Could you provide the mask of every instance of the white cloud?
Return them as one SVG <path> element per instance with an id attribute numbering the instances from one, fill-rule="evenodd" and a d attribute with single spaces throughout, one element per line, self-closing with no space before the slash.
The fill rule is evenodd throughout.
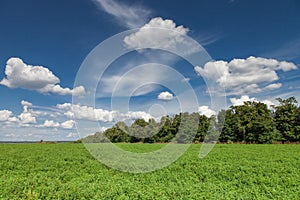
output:
<path id="1" fill-rule="evenodd" d="M 158 96 L 157 98 L 160 100 L 170 101 L 171 100 L 174 98 L 173 94 L 172 94 L 167 91 L 163 92 L 161 92 Z"/>
<path id="2" fill-rule="evenodd" d="M 22 100 L 21 103 L 23 106 L 23 112 L 19 115 L 18 116 L 19 120 L 20 118 L 20 125 L 33 124 L 37 122 L 36 118 L 31 111 L 32 110 L 28 110 L 28 106 L 32 106 L 33 105 L 29 102 Z"/>
<path id="3" fill-rule="evenodd" d="M 6 125 L 12 125 L 12 123 L 17 123 L 14 125 L 25 127 L 23 126 L 28 126 L 28 128 L 31 124 L 35 124 L 38 123 L 38 118 L 47 116 L 51 115 L 47 112 L 43 111 L 33 110 L 32 108 L 37 106 L 33 106 L 30 102 L 23 100 L 22 99 L 21 104 L 23 106 L 23 110 L 22 113 L 18 114 L 16 118 L 16 115 L 15 117 L 12 111 L 6 110 L 0 110 L 0 122 L 5 122 Z M 44 124 L 35 126 L 36 127 L 57 127 L 52 120 L 45 120 Z M 54 116 L 57 117 L 57 116 L 58 115 Z"/>
<path id="4" fill-rule="evenodd" d="M 263 103 L 267 105 L 268 109 L 271 109 L 273 105 L 275 105 L 277 104 L 270 100 L 262 100 L 260 101 L 253 97 L 252 98 L 248 97 L 250 96 L 245 95 L 241 96 L 238 100 L 238 98 L 230 98 L 230 100 L 233 106 L 239 106 L 244 105 L 245 102 L 259 102 Z"/>
<path id="5" fill-rule="evenodd" d="M 117 121 L 123 120 L 121 121 L 128 120 L 132 120 L 136 119 L 141 118 L 147 121 L 152 118 L 153 118 L 150 114 L 143 111 L 129 111 L 129 112 L 124 114 L 120 113 L 118 117 L 117 115 L 117 118 L 121 119 Z"/>
<path id="6" fill-rule="evenodd" d="M 280 83 L 275 83 L 268 85 L 263 89 L 270 90 L 274 90 L 279 88 L 283 85 Z"/>
<path id="7" fill-rule="evenodd" d="M 208 106 L 201 106 L 198 108 L 198 112 L 202 115 L 205 115 L 207 117 L 211 117 L 212 115 L 216 115 L 216 113 L 213 109 L 212 111 Z"/>
<path id="8" fill-rule="evenodd" d="M 121 113 L 116 111 L 112 111 L 106 110 L 99 108 L 95 108 L 87 106 L 75 105 L 73 105 L 69 103 L 65 103 L 63 104 L 59 104 L 55 107 L 65 110 L 64 115 L 71 119 L 75 119 L 91 121 L 99 121 L 106 122 L 121 121 L 134 119 L 141 118 L 148 120 L 153 117 L 151 115 L 145 112 L 141 111 L 129 111 L 126 113 Z"/>
<path id="9" fill-rule="evenodd" d="M 273 101 L 269 100 L 265 100 L 261 101 L 261 102 L 267 105 L 268 109 L 272 109 L 272 106 L 274 106 L 278 104 L 279 103 L 274 103 Z"/>
<path id="10" fill-rule="evenodd" d="M 22 113 L 18 116 L 21 121 L 21 124 L 31 124 L 36 123 L 36 117 L 32 116 L 32 114 L 28 112 L 24 112 Z"/>
<path id="11" fill-rule="evenodd" d="M 51 127 L 56 128 L 60 126 L 61 125 L 57 122 L 52 121 L 54 120 L 45 120 L 43 125 L 41 126 L 44 127 Z"/>
<path id="12" fill-rule="evenodd" d="M 78 133 L 71 132 L 65 137 L 70 138 L 78 138 Z M 94 134 L 94 133 L 93 132 L 93 134 Z"/>
<path id="13" fill-rule="evenodd" d="M 218 85 L 226 88 L 233 94 L 258 93 L 267 90 L 272 90 L 277 89 L 281 87 L 281 83 L 272 83 L 272 82 L 280 80 L 276 71 L 281 70 L 285 72 L 298 69 L 295 64 L 284 61 L 280 61 L 273 59 L 269 59 L 258 57 L 251 56 L 246 59 L 234 59 L 229 62 L 223 61 L 215 61 L 206 63 L 203 68 L 196 66 L 195 70 L 198 74 L 208 78 L 215 81 Z M 271 84 L 264 87 L 259 84 L 264 83 L 271 83 Z"/>
<path id="14" fill-rule="evenodd" d="M 76 122 L 72 120 L 68 120 L 66 121 L 62 123 L 61 122 L 61 127 L 65 129 L 72 129 L 74 127 L 75 123 Z"/>
<path id="15" fill-rule="evenodd" d="M 73 89 L 67 88 L 63 88 L 59 85 L 48 85 L 43 88 L 38 90 L 38 91 L 42 93 L 46 93 L 50 92 L 61 95 L 72 95 L 79 96 L 85 94 L 85 90 L 83 86 L 79 86 Z"/>
<path id="16" fill-rule="evenodd" d="M 10 117 L 9 119 L 8 117 L 8 122 L 18 122 L 19 121 L 18 118 L 14 117 Z"/>
<path id="17" fill-rule="evenodd" d="M 5 71 L 6 77 L 0 81 L 0 84 L 4 85 L 10 88 L 20 88 L 37 91 L 41 93 L 49 93 L 49 92 L 62 95 L 84 95 L 85 91 L 83 86 L 80 86 L 73 89 L 66 88 L 62 88 L 59 84 L 60 82 L 59 78 L 54 75 L 49 69 L 41 66 L 34 66 L 25 64 L 20 58 L 10 58 L 7 62 Z"/>
<path id="18" fill-rule="evenodd" d="M 12 111 L 6 110 L 0 110 L 0 122 L 8 121 L 11 117 L 13 115 Z"/>
<path id="19" fill-rule="evenodd" d="M 55 122 L 52 120 L 45 120 L 43 124 L 42 125 L 38 125 L 34 127 L 41 128 L 58 128 L 69 129 L 73 129 L 75 124 L 75 121 L 73 120 L 68 120 L 61 123 L 57 122 Z"/>
<path id="20" fill-rule="evenodd" d="M 71 109 L 72 105 L 71 103 L 65 103 L 63 104 L 58 104 L 55 106 L 59 109 Z"/>
<path id="21" fill-rule="evenodd" d="M 182 82 L 189 82 L 190 80 L 191 79 L 186 77 L 182 79 Z"/>
<path id="22" fill-rule="evenodd" d="M 32 103 L 28 102 L 29 101 L 22 100 L 21 103 L 22 106 L 28 106 L 28 107 L 32 106 Z"/>
<path id="23" fill-rule="evenodd" d="M 17 58 L 10 58 L 7 62 L 5 72 L 7 79 L 4 78 L 0 83 L 8 87 L 13 88 L 22 87 L 26 89 L 30 89 L 37 90 L 46 86 L 46 85 L 59 83 L 59 79 L 48 69 L 44 67 L 40 66 L 36 66 L 26 65 L 21 59 Z"/>
<path id="24" fill-rule="evenodd" d="M 95 109 L 92 107 L 76 105 L 72 105 L 71 107 L 65 107 L 69 109 L 64 113 L 65 115 L 66 116 L 73 119 L 81 119 L 93 121 L 100 121 L 109 122 L 113 121 L 114 115 L 115 112 L 101 109 Z M 62 107 L 60 106 L 58 105 L 58 107 Z"/>
<path id="25" fill-rule="evenodd" d="M 151 11 L 135 4 L 136 5 L 127 5 L 123 3 L 119 2 L 115 0 L 92 0 L 105 11 L 113 16 L 118 20 L 120 24 L 125 26 L 129 28 L 137 28 L 143 25 L 147 21 Z"/>
<path id="26" fill-rule="evenodd" d="M 130 35 L 125 37 L 124 40 L 125 44 L 130 48 L 143 48 L 147 47 L 158 48 L 168 48 L 175 49 L 177 44 L 184 42 L 184 38 L 189 30 L 181 25 L 182 26 L 176 26 L 175 22 L 171 20 L 167 19 L 165 20 L 160 17 L 150 19 L 150 22 L 146 24 L 142 27 L 136 32 Z M 159 30 L 152 28 L 160 28 Z"/>
<path id="27" fill-rule="evenodd" d="M 258 102 L 256 98 L 248 98 L 250 97 L 246 95 L 242 95 L 240 99 L 234 98 L 230 98 L 230 100 L 233 106 L 239 106 L 244 105 L 244 102 L 249 102 L 247 101 L 254 102 Z"/>
<path id="28" fill-rule="evenodd" d="M 23 106 L 23 111 L 18 117 L 20 118 L 19 125 L 21 126 L 25 126 L 29 127 L 31 123 L 32 124 L 35 124 L 42 120 L 44 120 L 45 121 L 41 124 L 36 125 L 33 127 L 40 128 L 56 128 L 52 130 L 57 130 L 57 128 L 70 129 L 74 127 L 75 122 L 72 120 L 66 120 L 67 114 L 63 115 L 63 111 L 61 111 L 62 110 L 71 109 L 71 103 L 59 104 L 57 107 L 60 111 L 62 113 L 57 114 L 57 109 L 52 108 L 48 108 L 48 110 L 46 111 L 42 111 L 31 109 L 34 108 L 41 108 L 46 109 L 45 107 L 37 106 L 32 105 L 32 103 L 25 101 L 20 102 Z M 55 122 L 54 120 L 64 121 L 62 122 Z M 30 109 L 28 109 L 28 105 L 29 106 L 33 107 Z M 55 111 L 55 113 L 51 112 Z"/>
<path id="29" fill-rule="evenodd" d="M 31 124 L 36 123 L 36 117 L 33 116 L 32 113 L 28 112 L 28 110 L 24 108 L 23 112 L 17 117 L 20 119 L 21 124 Z"/>

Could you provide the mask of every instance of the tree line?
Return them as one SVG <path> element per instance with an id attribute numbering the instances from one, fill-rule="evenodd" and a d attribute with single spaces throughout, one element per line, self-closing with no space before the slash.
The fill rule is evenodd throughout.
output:
<path id="1" fill-rule="evenodd" d="M 291 97 L 286 99 L 276 98 L 279 104 L 269 109 L 266 104 L 259 102 L 249 101 L 239 106 L 231 106 L 226 110 L 222 110 L 215 116 L 207 117 L 196 112 L 192 113 L 180 113 L 173 116 L 164 116 L 158 123 L 153 119 L 146 121 L 143 119 L 137 119 L 129 126 L 122 122 L 117 122 L 113 127 L 109 128 L 103 132 L 98 132 L 80 140 L 84 142 L 106 142 L 110 141 L 114 143 L 122 142 L 133 143 L 141 142 L 144 143 L 165 143 L 169 142 L 184 143 L 200 143 L 204 141 L 227 143 L 257 143 L 257 144 L 282 142 L 283 143 L 296 143 L 300 142 L 300 108 L 295 97 Z"/>

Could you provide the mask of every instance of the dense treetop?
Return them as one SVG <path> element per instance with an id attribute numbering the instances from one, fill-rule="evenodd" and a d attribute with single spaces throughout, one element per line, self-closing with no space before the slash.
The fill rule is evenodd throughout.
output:
<path id="1" fill-rule="evenodd" d="M 196 112 L 192 113 L 180 113 L 173 116 L 164 116 L 158 123 L 153 119 L 146 121 L 143 119 L 137 119 L 129 126 L 122 122 L 118 122 L 112 127 L 103 132 L 99 132 L 82 139 L 83 142 L 106 142 L 110 141 L 115 143 L 120 142 L 127 142 L 134 143 L 138 142 L 149 143 L 163 143 L 167 142 L 184 143 L 191 143 L 189 142 L 199 143 L 204 141 L 228 143 L 232 142 L 253 143 L 270 143 L 279 142 L 283 143 L 290 142 L 300 142 L 300 109 L 294 96 L 287 99 L 276 98 L 279 104 L 269 109 L 266 104 L 259 102 L 255 102 L 249 101 L 239 106 L 231 106 L 226 110 L 222 110 L 215 116 L 207 117 Z"/>

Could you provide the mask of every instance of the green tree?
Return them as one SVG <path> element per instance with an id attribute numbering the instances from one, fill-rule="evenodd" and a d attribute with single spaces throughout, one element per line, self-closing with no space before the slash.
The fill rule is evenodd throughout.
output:
<path id="1" fill-rule="evenodd" d="M 229 110 L 225 112 L 226 117 L 220 140 L 221 141 L 231 140 L 236 142 L 257 143 L 270 143 L 276 139 L 277 131 L 271 115 L 271 111 L 268 109 L 266 104 L 259 102 L 249 102 L 244 102 L 244 105 L 238 106 L 231 106 Z"/>
<path id="2" fill-rule="evenodd" d="M 210 123 L 210 119 L 204 115 L 199 115 L 198 113 L 199 117 L 199 121 L 198 126 L 197 133 L 194 139 L 194 142 L 197 143 L 203 142 L 204 139 L 207 133 Z"/>
<path id="3" fill-rule="evenodd" d="M 282 143 L 289 142 L 294 142 L 298 140 L 299 142 L 299 128 L 300 130 L 299 123 L 299 109 L 297 106 L 297 101 L 295 97 L 291 97 L 287 99 L 275 98 L 279 102 L 279 106 L 275 106 L 275 113 L 274 118 L 276 125 L 277 129 L 280 133 L 280 139 Z"/>
<path id="4" fill-rule="evenodd" d="M 220 134 L 219 141 L 222 142 L 238 142 L 243 140 L 243 138 L 238 138 L 238 133 L 239 127 L 238 123 L 239 121 L 239 117 L 234 112 L 233 107 L 229 108 L 231 109 L 225 110 L 221 110 L 218 114 L 217 116 L 218 120 L 217 127 L 218 131 L 221 131 L 221 136 Z"/>
<path id="5" fill-rule="evenodd" d="M 112 142 L 114 143 L 123 142 L 129 142 L 130 140 L 130 138 L 128 134 L 127 133 L 128 129 L 127 125 L 123 122 L 118 122 L 111 128 L 107 129 L 104 133 L 107 138 Z"/>
<path id="6" fill-rule="evenodd" d="M 161 127 L 157 134 L 156 133 L 155 138 L 154 136 L 156 142 L 169 142 L 169 141 L 172 137 L 172 122 L 171 118 L 167 115 L 168 116 L 163 116 L 160 121 L 160 127 Z"/>
<path id="7" fill-rule="evenodd" d="M 195 136 L 197 133 L 198 126 L 199 120 L 199 114 L 197 113 L 192 113 L 190 114 L 186 112 L 181 114 L 181 121 L 180 125 L 178 129 L 177 135 L 175 137 L 175 141 L 178 143 L 189 143 L 193 141 Z"/>

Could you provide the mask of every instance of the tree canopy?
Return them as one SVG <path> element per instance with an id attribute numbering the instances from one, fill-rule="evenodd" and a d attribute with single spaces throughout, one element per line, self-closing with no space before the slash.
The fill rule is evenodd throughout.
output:
<path id="1" fill-rule="evenodd" d="M 215 142 L 218 141 L 224 143 L 232 142 L 247 143 L 270 143 L 279 142 L 283 143 L 292 142 L 300 142 L 300 109 L 294 96 L 287 99 L 276 98 L 279 104 L 269 109 L 266 104 L 259 102 L 249 101 L 239 106 L 232 106 L 226 110 L 222 110 L 215 116 L 207 117 L 196 112 L 192 113 L 180 113 L 173 116 L 163 116 L 158 123 L 153 119 L 146 121 L 143 119 L 136 119 L 130 126 L 122 122 L 118 122 L 112 127 L 103 132 L 99 132 L 82 139 L 83 142 L 127 142 L 134 143 L 138 142 L 149 143 L 164 143 L 168 142 L 183 143 L 188 143 L 192 142 L 197 143 L 203 142 L 203 140 Z"/>

